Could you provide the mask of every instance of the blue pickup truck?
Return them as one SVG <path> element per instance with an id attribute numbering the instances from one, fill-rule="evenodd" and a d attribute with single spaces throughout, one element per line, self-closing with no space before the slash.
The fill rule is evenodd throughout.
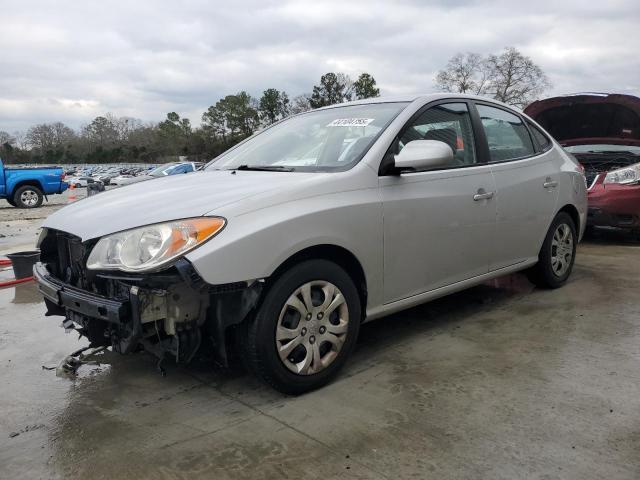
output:
<path id="1" fill-rule="evenodd" d="M 42 203 L 45 196 L 53 194 L 59 194 L 67 189 L 68 184 L 64 182 L 64 173 L 62 167 L 33 167 L 5 168 L 0 158 L 0 199 L 5 199 L 12 205 L 21 208 L 32 208 L 39 207 Z"/>

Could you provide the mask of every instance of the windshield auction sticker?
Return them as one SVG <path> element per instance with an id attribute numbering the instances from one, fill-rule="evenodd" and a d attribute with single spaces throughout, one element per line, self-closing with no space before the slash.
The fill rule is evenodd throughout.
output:
<path id="1" fill-rule="evenodd" d="M 344 118 L 340 119 L 336 119 L 329 123 L 326 127 L 365 127 L 375 120 L 374 119 L 366 118 Z"/>

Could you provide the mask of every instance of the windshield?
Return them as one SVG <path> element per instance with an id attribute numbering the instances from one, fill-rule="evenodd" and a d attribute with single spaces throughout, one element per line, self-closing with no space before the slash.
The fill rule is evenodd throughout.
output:
<path id="1" fill-rule="evenodd" d="M 270 128 L 223 154 L 207 166 L 205 170 L 230 169 L 263 169 L 289 171 L 337 171 L 349 169 L 359 161 L 378 135 L 408 103 L 395 102 L 346 106 L 314 111 L 292 117 Z"/>
<path id="2" fill-rule="evenodd" d="M 640 156 L 640 147 L 636 146 L 626 145 L 604 144 L 595 144 L 593 145 L 584 145 L 568 146 L 563 148 L 570 153 L 580 153 L 603 152 L 630 152 Z"/>
<path id="3" fill-rule="evenodd" d="M 167 175 L 171 170 L 177 166 L 176 164 L 173 164 L 169 165 L 163 165 L 156 168 L 152 170 L 148 173 L 148 175 L 155 176 L 160 176 Z"/>

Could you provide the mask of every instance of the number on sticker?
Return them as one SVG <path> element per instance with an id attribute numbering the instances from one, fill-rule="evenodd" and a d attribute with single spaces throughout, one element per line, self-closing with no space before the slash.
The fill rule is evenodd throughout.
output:
<path id="1" fill-rule="evenodd" d="M 328 127 L 365 127 L 375 120 L 374 119 L 366 118 L 343 118 L 339 119 L 335 119 L 326 126 Z"/>

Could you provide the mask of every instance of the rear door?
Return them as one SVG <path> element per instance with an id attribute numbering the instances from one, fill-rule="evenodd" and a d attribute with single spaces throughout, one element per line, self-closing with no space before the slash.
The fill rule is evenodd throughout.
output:
<path id="1" fill-rule="evenodd" d="M 490 166 L 482 163 L 478 151 L 468 102 L 458 100 L 432 104 L 416 114 L 395 140 L 382 163 L 379 182 L 383 205 L 384 251 L 384 288 L 385 304 L 487 273 L 489 260 L 487 245 L 492 237 L 495 226 L 496 207 L 492 197 L 495 187 Z M 451 166 L 434 170 L 401 173 L 393 173 L 393 158 L 408 142 L 419 139 L 439 140 L 448 144 L 455 153 Z"/>
<path id="2" fill-rule="evenodd" d="M 521 116 L 505 108 L 490 104 L 475 102 L 482 126 L 488 152 L 489 163 L 496 185 L 496 227 L 493 239 L 489 245 L 490 255 L 489 270 L 493 271 L 537 257 L 539 250 L 552 218 L 558 198 L 558 190 L 559 172 L 554 162 L 553 149 L 544 152 L 534 145 L 530 133 Z"/>

